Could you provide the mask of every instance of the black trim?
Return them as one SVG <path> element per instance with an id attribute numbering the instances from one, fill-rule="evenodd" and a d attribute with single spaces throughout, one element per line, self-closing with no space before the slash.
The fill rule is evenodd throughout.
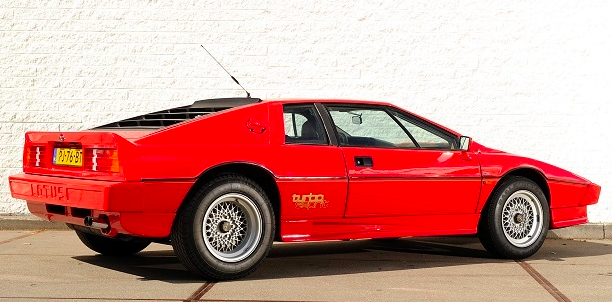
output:
<path id="1" fill-rule="evenodd" d="M 387 114 L 395 121 L 397 125 L 401 127 L 401 128 L 409 137 L 411 141 L 412 141 L 416 148 L 421 148 L 417 141 L 416 140 L 412 135 L 397 118 L 397 117 L 392 114 L 386 107 L 385 109 L 385 113 Z"/>
<path id="2" fill-rule="evenodd" d="M 263 100 L 256 98 L 220 98 L 216 99 L 200 100 L 195 102 L 191 105 L 173 108 L 146 114 L 118 121 L 94 128 L 92 129 L 113 129 L 117 128 L 128 129 L 158 129 L 179 123 L 201 116 L 237 107 L 261 102 Z"/>
<path id="3" fill-rule="evenodd" d="M 324 128 L 331 145 L 339 146 L 339 142 L 337 136 L 334 125 L 327 109 L 323 104 L 319 103 L 314 103 L 315 107 L 319 115 L 323 122 Z"/>
<path id="4" fill-rule="evenodd" d="M 297 131 L 297 127 L 295 119 L 296 115 L 295 113 L 291 113 L 292 119 L 293 132 L 295 137 L 297 137 L 298 136 Z"/>
<path id="5" fill-rule="evenodd" d="M 219 98 L 213 99 L 200 100 L 193 103 L 190 107 L 193 108 L 216 108 L 223 107 L 230 108 L 262 102 L 262 100 L 258 98 Z"/>

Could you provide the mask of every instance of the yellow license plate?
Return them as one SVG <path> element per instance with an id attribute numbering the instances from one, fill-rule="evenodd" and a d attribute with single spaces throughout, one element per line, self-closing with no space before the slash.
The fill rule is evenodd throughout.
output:
<path id="1" fill-rule="evenodd" d="M 78 167 L 82 167 L 82 149 L 66 148 L 54 148 L 53 161 L 54 165 Z"/>

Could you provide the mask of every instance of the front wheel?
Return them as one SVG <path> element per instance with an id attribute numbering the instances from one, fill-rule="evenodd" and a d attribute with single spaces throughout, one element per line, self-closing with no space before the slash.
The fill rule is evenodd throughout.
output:
<path id="1" fill-rule="evenodd" d="M 252 180 L 238 175 L 225 175 L 215 179 L 198 191 L 188 202 L 178 215 L 170 237 L 176 254 L 185 267 L 209 280 L 225 280 L 238 278 L 253 272 L 256 268 L 267 255 L 271 247 L 274 235 L 274 214 L 268 197 L 258 184 Z"/>
<path id="2" fill-rule="evenodd" d="M 488 205 L 483 210 L 478 229 L 479 238 L 485 248 L 491 253 L 499 257 L 513 259 L 523 259 L 536 253 L 543 244 L 548 230 L 550 217 L 548 202 L 542 190 L 535 182 L 523 177 L 512 177 L 502 182 L 492 195 Z"/>

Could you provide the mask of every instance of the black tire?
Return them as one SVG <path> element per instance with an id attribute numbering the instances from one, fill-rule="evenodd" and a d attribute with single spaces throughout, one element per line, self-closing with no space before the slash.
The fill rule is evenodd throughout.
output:
<path id="1" fill-rule="evenodd" d="M 372 238 L 373 241 L 384 242 L 394 242 L 402 238 L 400 237 L 389 237 L 385 238 Z"/>
<path id="2" fill-rule="evenodd" d="M 145 249 L 150 243 L 149 241 L 136 241 L 138 240 L 127 241 L 105 237 L 87 233 L 75 229 L 75 231 L 78 237 L 87 247 L 96 252 L 106 256 L 122 257 L 127 256 L 131 256 Z"/>
<path id="3" fill-rule="evenodd" d="M 177 216 L 171 235 L 172 246 L 181 263 L 189 270 L 211 281 L 236 279 L 252 273 L 266 257 L 272 245 L 275 232 L 275 216 L 269 199 L 265 192 L 254 180 L 238 175 L 229 174 L 220 176 L 211 181 L 198 190 L 186 203 Z M 238 241 L 237 246 L 227 252 L 239 251 L 239 249 L 250 249 L 250 252 L 244 252 L 241 257 L 228 260 L 220 259 L 222 252 L 214 248 L 212 239 L 205 239 L 205 236 L 217 236 L 222 233 L 230 236 L 237 224 L 235 220 L 228 221 L 227 230 L 223 226 L 224 222 L 214 229 L 208 228 L 204 230 L 205 217 L 208 211 L 214 211 L 216 206 L 223 203 L 218 201 L 237 194 L 249 200 L 247 206 L 259 213 L 258 219 L 251 219 L 244 231 L 251 234 Z M 235 205 L 246 212 L 246 208 L 240 208 L 241 203 L 246 201 L 235 199 Z M 254 225 L 258 223 L 259 231 L 251 233 Z M 206 219 L 209 223 L 212 219 Z"/>
<path id="4" fill-rule="evenodd" d="M 540 187 L 534 182 L 529 179 L 522 177 L 512 177 L 502 181 L 497 188 L 492 194 L 488 203 L 482 211 L 478 229 L 478 235 L 481 242 L 487 251 L 497 257 L 509 259 L 524 259 L 536 253 L 542 245 L 545 239 L 549 227 L 550 215 L 548 202 L 545 195 Z M 537 210 L 539 204 L 541 214 L 530 214 L 534 219 L 534 226 L 536 222 L 542 226 L 533 228 L 529 227 L 523 229 L 525 230 L 530 229 L 534 230 L 531 236 L 527 235 L 523 236 L 514 234 L 517 238 L 513 238 L 509 231 L 505 231 L 503 213 L 506 202 L 510 203 L 509 197 L 516 196 L 520 200 L 522 193 L 527 194 L 522 196 L 530 196 L 533 204 Z M 515 217 L 509 222 L 519 225 L 523 222 L 526 216 L 519 211 L 515 214 L 508 215 L 505 217 Z M 524 239 L 525 243 L 516 242 Z M 507 211 L 509 214 L 513 211 Z M 506 219 L 506 223 L 510 220 Z M 527 222 L 527 226 L 531 225 Z M 529 198 L 522 198 L 526 200 Z"/>

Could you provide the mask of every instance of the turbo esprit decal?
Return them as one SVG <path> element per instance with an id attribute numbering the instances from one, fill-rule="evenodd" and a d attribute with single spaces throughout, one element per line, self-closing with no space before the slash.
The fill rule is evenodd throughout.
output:
<path id="1" fill-rule="evenodd" d="M 327 208 L 330 201 L 326 201 L 323 194 L 313 194 L 311 193 L 306 195 L 301 195 L 295 194 L 291 197 L 293 197 L 293 201 L 296 207 L 296 208 L 305 209 L 310 210 L 308 209 L 323 208 Z"/>

